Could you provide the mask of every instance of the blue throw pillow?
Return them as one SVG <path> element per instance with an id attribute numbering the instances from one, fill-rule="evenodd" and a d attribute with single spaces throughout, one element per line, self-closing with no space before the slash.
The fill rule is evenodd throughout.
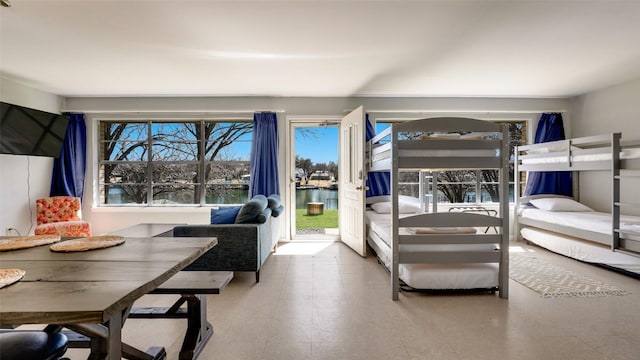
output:
<path id="1" fill-rule="evenodd" d="M 214 208 L 211 209 L 211 213 L 210 224 L 231 224 L 235 223 L 236 218 L 242 206 L 232 206 L 230 207 L 221 207 L 216 209 Z"/>
<path id="2" fill-rule="evenodd" d="M 255 223 L 262 224 L 266 222 L 268 220 L 272 213 L 270 208 L 268 207 L 267 207 L 256 217 L 255 222 Z"/>
<path id="3" fill-rule="evenodd" d="M 273 209 L 271 214 L 273 217 L 277 217 L 284 212 L 284 206 L 281 205 L 275 209 Z"/>
<path id="4" fill-rule="evenodd" d="M 272 194 L 267 197 L 268 205 L 268 206 L 273 212 L 281 206 L 281 200 L 280 196 L 276 194 Z"/>
<path id="5" fill-rule="evenodd" d="M 249 200 L 254 201 L 258 201 L 261 203 L 265 202 L 264 203 L 264 206 L 267 207 L 268 203 L 267 197 L 264 195 L 256 195 L 251 199 Z"/>
<path id="6" fill-rule="evenodd" d="M 245 223 L 257 223 L 256 219 L 267 207 L 268 202 L 264 195 L 256 195 L 256 196 L 243 205 L 240 210 L 234 222 L 240 224 Z"/>

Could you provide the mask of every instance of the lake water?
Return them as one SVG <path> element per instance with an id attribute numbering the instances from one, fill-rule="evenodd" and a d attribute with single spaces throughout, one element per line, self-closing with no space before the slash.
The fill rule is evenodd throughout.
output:
<path id="1" fill-rule="evenodd" d="M 296 209 L 306 209 L 306 204 L 309 202 L 323 202 L 325 209 L 338 209 L 338 190 L 318 189 L 296 189 Z M 244 189 L 232 189 L 216 196 L 207 197 L 207 203 L 218 204 L 240 204 L 246 202 L 248 199 L 248 190 Z"/>
<path id="2" fill-rule="evenodd" d="M 319 202 L 324 203 L 324 209 L 338 209 L 338 190 L 318 189 L 296 189 L 296 209 L 306 209 L 306 204 L 309 202 Z"/>

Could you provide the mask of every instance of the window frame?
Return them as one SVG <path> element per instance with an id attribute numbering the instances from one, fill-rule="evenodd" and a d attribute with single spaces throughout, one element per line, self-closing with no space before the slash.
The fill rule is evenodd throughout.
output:
<path id="1" fill-rule="evenodd" d="M 171 119 L 146 119 L 105 119 L 97 121 L 97 179 L 98 207 L 108 208 L 147 207 L 161 208 L 166 207 L 208 207 L 224 205 L 232 205 L 232 203 L 207 203 L 207 191 L 214 185 L 219 185 L 208 180 L 206 170 L 208 165 L 213 166 L 223 160 L 209 160 L 206 145 L 212 139 L 204 132 L 207 123 L 235 124 L 233 123 L 252 124 L 252 119 L 246 118 L 191 119 L 187 118 Z M 154 125 L 159 123 L 168 124 L 194 124 L 200 128 L 199 133 L 200 137 L 195 139 L 198 150 L 194 160 L 162 160 L 154 159 L 154 140 L 153 135 Z M 105 160 L 104 144 L 114 141 L 123 142 L 131 141 L 131 139 L 122 139 L 112 140 L 105 137 L 105 124 L 126 124 L 129 123 L 140 123 L 146 126 L 146 139 L 138 139 L 146 149 L 145 160 Z M 155 182 L 154 177 L 154 167 L 159 165 L 193 165 L 197 170 L 197 180 L 193 182 L 185 182 L 184 185 L 192 186 L 194 195 L 193 202 L 161 203 L 162 199 L 154 199 L 154 187 L 165 186 L 175 186 L 178 182 Z M 109 183 L 105 177 L 105 165 L 119 165 L 121 164 L 139 165 L 146 166 L 144 182 Z M 121 185 L 140 186 L 144 187 L 146 192 L 146 199 L 142 202 L 108 203 L 108 186 L 120 187 Z M 241 133 L 239 137 L 249 136 L 249 140 L 241 140 L 249 143 L 249 150 L 251 146 L 253 131 L 252 126 Z M 237 163 L 243 165 L 248 170 L 250 166 L 250 152 L 245 160 L 231 160 L 227 163 Z M 188 141 L 162 140 L 163 143 L 191 143 Z"/>

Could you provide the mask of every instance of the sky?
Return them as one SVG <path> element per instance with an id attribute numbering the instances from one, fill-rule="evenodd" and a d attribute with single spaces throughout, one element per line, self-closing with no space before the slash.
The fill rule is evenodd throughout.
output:
<path id="1" fill-rule="evenodd" d="M 338 137 L 339 135 L 337 126 L 329 126 L 325 127 L 312 127 L 296 128 L 295 137 L 296 155 L 301 157 L 310 159 L 314 163 L 327 163 L 331 161 L 338 163 Z M 245 137 L 247 138 L 242 138 L 230 145 L 228 151 L 233 154 L 233 158 L 249 159 L 251 148 L 251 134 Z"/>
<path id="2" fill-rule="evenodd" d="M 331 161 L 338 163 L 338 126 L 331 126 L 296 128 L 295 134 L 295 146 L 296 155 L 302 158 L 309 159 L 314 163 L 327 163 Z"/>
<path id="3" fill-rule="evenodd" d="M 328 163 L 331 161 L 338 163 L 339 140 L 338 124 L 326 126 L 317 127 L 295 127 L 295 146 L 296 155 L 302 158 L 309 159 L 314 163 Z M 233 152 L 244 157 L 249 158 L 251 143 L 250 136 L 241 142 L 233 144 Z M 379 132 L 390 125 L 387 124 L 377 124 L 376 131 Z"/>

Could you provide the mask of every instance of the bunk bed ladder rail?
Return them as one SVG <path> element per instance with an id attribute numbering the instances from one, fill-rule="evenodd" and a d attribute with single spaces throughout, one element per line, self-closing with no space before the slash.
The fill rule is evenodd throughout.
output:
<path id="1" fill-rule="evenodd" d="M 502 237 L 500 247 L 501 248 L 500 255 L 501 256 L 499 268 L 499 296 L 504 299 L 508 298 L 509 290 L 509 239 L 510 235 L 509 226 L 509 160 L 510 156 L 509 147 L 509 142 L 510 136 L 509 129 L 507 124 L 501 124 L 502 130 L 502 147 L 501 152 L 502 166 L 499 170 L 500 178 L 500 190 L 499 194 L 500 206 L 500 212 L 498 215 L 501 220 L 501 235 Z M 514 172 L 514 181 L 516 176 Z"/>
<path id="2" fill-rule="evenodd" d="M 622 230 L 620 226 L 615 230 L 618 234 L 620 248 L 616 251 L 640 258 L 640 241 L 636 240 L 631 240 L 623 238 L 622 235 L 626 237 L 634 236 L 639 238 L 640 232 L 631 230 Z M 620 181 L 624 178 L 636 181 L 640 180 L 640 169 L 630 168 L 629 169 L 623 168 L 621 159 L 621 166 L 620 173 L 617 177 Z M 625 206 L 636 209 L 640 208 L 640 203 L 635 202 L 633 203 L 623 203 L 621 202 L 617 204 L 621 207 Z"/>
<path id="3" fill-rule="evenodd" d="M 628 170 L 622 170 L 622 161 L 619 156 L 623 148 L 620 143 L 621 133 L 612 133 L 612 161 L 611 165 L 612 181 L 612 207 L 611 211 L 612 217 L 612 237 L 611 244 L 612 250 L 636 257 L 640 257 L 640 247 L 637 246 L 637 241 L 631 240 L 626 240 L 620 237 L 622 234 L 633 235 L 637 236 L 638 234 L 631 231 L 623 231 L 620 224 L 621 206 L 638 207 L 638 204 L 632 203 L 622 203 L 620 199 L 621 193 L 621 179 L 629 177 L 640 177 L 640 171 Z"/>
<path id="4" fill-rule="evenodd" d="M 399 300 L 399 290 L 400 286 L 399 279 L 399 258 L 400 260 L 399 251 L 399 207 L 398 196 L 397 196 L 399 187 L 398 180 L 398 176 L 399 172 L 398 167 L 398 158 L 397 154 L 398 150 L 398 142 L 397 142 L 399 131 L 397 125 L 392 125 L 390 130 L 391 134 L 390 149 L 389 154 L 391 158 L 390 184 L 391 186 L 390 191 L 393 196 L 391 196 L 391 214 L 392 220 L 391 224 L 392 232 L 392 238 L 391 251 L 392 255 L 391 274 L 391 280 L 392 300 Z"/>
<path id="5" fill-rule="evenodd" d="M 620 143 L 621 133 L 613 133 L 611 136 L 611 175 L 612 183 L 611 194 L 612 198 L 611 211 L 612 220 L 611 223 L 612 227 L 611 232 L 612 236 L 611 245 L 612 250 L 616 251 L 620 249 L 620 195 L 620 161 L 619 156 L 621 148 L 620 147 Z"/>

